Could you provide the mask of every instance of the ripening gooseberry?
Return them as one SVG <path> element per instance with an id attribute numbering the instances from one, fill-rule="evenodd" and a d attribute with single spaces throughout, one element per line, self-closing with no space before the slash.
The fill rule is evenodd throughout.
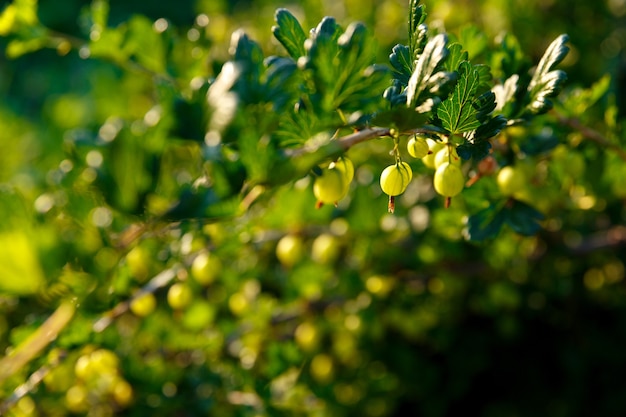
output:
<path id="1" fill-rule="evenodd" d="M 341 250 L 338 238 L 328 233 L 324 233 L 315 238 L 312 244 L 311 257 L 315 262 L 322 264 L 330 264 L 336 261 L 340 254 L 340 250 Z"/>
<path id="2" fill-rule="evenodd" d="M 69 410 L 75 413 L 81 413 L 86 412 L 89 408 L 88 397 L 89 393 L 87 388 L 81 384 L 71 386 L 66 393 L 65 398 L 65 404 Z"/>
<path id="3" fill-rule="evenodd" d="M 219 258 L 211 252 L 202 252 L 195 257 L 191 266 L 191 277 L 197 282 L 202 285 L 208 285 L 215 281 L 222 268 L 222 264 Z"/>
<path id="4" fill-rule="evenodd" d="M 455 147 L 452 145 L 447 145 L 438 151 L 435 156 L 434 161 L 434 165 L 436 168 L 440 166 L 444 163 L 448 162 L 454 165 L 461 166 L 461 159 L 458 154 Z"/>
<path id="5" fill-rule="evenodd" d="M 130 309 L 136 316 L 144 317 L 150 314 L 155 310 L 156 306 L 156 299 L 153 293 L 148 292 L 140 295 L 132 299 L 130 303 Z"/>
<path id="6" fill-rule="evenodd" d="M 343 173 L 346 180 L 348 184 L 353 180 L 354 176 L 355 168 L 354 170 L 354 165 L 350 159 L 342 155 L 337 161 L 331 162 L 328 168 L 331 169 L 337 169 Z"/>
<path id="7" fill-rule="evenodd" d="M 282 237 L 278 242 L 276 248 L 276 255 L 281 264 L 287 267 L 292 267 L 301 260 L 304 254 L 304 247 L 302 238 L 296 235 L 289 234 Z"/>
<path id="8" fill-rule="evenodd" d="M 190 304 L 193 298 L 193 293 L 190 287 L 186 284 L 178 282 L 172 285 L 169 289 L 167 295 L 167 300 L 170 307 L 176 310 L 185 308 Z"/>
<path id="9" fill-rule="evenodd" d="M 526 184 L 526 176 L 523 170 L 518 167 L 514 167 L 510 165 L 501 168 L 496 178 L 498 187 L 503 195 L 507 196 L 511 196 L 524 188 Z"/>
<path id="10" fill-rule="evenodd" d="M 395 196 L 403 193 L 406 189 L 412 178 L 412 171 L 408 163 L 404 162 L 400 162 L 393 165 L 386 167 L 381 174 L 380 181 L 380 185 L 383 192 L 390 196 Z"/>
<path id="11" fill-rule="evenodd" d="M 114 382 L 113 388 L 112 390 L 113 398 L 118 405 L 122 407 L 126 407 L 131 403 L 133 396 L 133 390 L 131 385 L 125 380 L 121 378 L 117 378 Z"/>
<path id="12" fill-rule="evenodd" d="M 410 139 L 407 144 L 407 151 L 413 158 L 420 159 L 424 157 L 428 154 L 429 150 L 429 145 L 425 136 L 421 135 L 416 135 Z"/>
<path id="13" fill-rule="evenodd" d="M 435 157 L 438 151 L 442 149 L 446 145 L 442 142 L 438 141 L 428 138 L 426 140 L 429 146 L 429 153 L 422 158 L 423 163 L 429 168 L 436 169 L 435 162 Z"/>
<path id="14" fill-rule="evenodd" d="M 457 165 L 446 162 L 438 167 L 434 175 L 434 187 L 436 192 L 445 197 L 453 197 L 459 194 L 463 189 L 465 184 L 465 180 L 461 170 Z"/>
<path id="15" fill-rule="evenodd" d="M 341 199 L 347 194 L 349 187 L 349 183 L 344 172 L 337 168 L 329 169 L 331 168 L 323 170 L 321 175 L 316 178 L 313 187 L 314 194 L 318 201 L 325 204 L 334 204 Z"/>
<path id="16" fill-rule="evenodd" d="M 320 337 L 319 332 L 317 328 L 313 323 L 309 322 L 303 322 L 297 326 L 294 332 L 294 338 L 296 342 L 299 346 L 305 350 L 312 350 L 317 347 Z"/>

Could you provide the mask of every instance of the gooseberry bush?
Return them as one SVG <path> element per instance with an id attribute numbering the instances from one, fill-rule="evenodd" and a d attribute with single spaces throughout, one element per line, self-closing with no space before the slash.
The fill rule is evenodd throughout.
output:
<path id="1" fill-rule="evenodd" d="M 597 330 L 588 313 L 599 305 L 624 309 L 624 211 L 625 140 L 610 76 L 585 89 L 565 80 L 571 43 L 565 33 L 545 43 L 543 51 L 530 55 L 511 32 L 492 39 L 476 25 L 450 31 L 429 22 L 425 6 L 416 1 L 384 3 L 401 9 L 405 36 L 382 54 L 372 27 L 327 16 L 306 31 L 299 8 L 276 10 L 266 43 L 239 29 L 222 45 L 215 39 L 220 15 L 200 14 L 185 25 L 139 15 L 113 19 L 114 3 L 94 0 L 78 14 L 75 34 L 54 29 L 35 0 L 13 0 L 0 14 L 0 30 L 14 81 L 1 81 L 6 103 L 0 104 L 3 150 L 0 161 L 0 348 L 0 415 L 217 415 L 221 416 L 326 415 L 457 415 L 470 409 L 481 415 L 531 415 L 549 402 L 553 415 L 607 415 L 626 406 L 620 392 L 603 377 L 593 381 L 598 360 L 624 361 L 620 350 L 571 349 L 569 326 L 577 322 L 581 332 Z M 564 386 L 531 374 L 548 355 L 550 372 L 566 374 Z M 580 386 L 594 382 L 604 406 L 580 401 Z M 52 91 L 39 110 L 35 96 L 14 98 L 14 89 L 26 93 L 44 85 Z M 593 334 L 592 339 L 616 347 L 623 336 Z M 506 391 L 496 370 L 507 368 L 512 391 Z M 41 62 L 64 68 L 49 77 Z M 516 394 L 530 386 L 538 387 L 523 398 Z M 538 339 L 555 345 L 542 351 Z"/>

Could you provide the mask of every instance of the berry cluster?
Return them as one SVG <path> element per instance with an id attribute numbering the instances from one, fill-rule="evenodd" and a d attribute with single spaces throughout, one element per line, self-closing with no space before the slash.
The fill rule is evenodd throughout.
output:
<path id="1" fill-rule="evenodd" d="M 407 145 L 407 151 L 413 158 L 421 159 L 425 166 L 435 170 L 433 184 L 435 191 L 446 198 L 446 207 L 450 205 L 451 198 L 459 194 L 465 186 L 465 177 L 461 169 L 461 159 L 456 150 L 456 145 L 450 142 L 439 141 L 417 133 L 409 139 Z M 313 191 L 319 208 L 324 204 L 335 204 L 348 193 L 349 186 L 354 176 L 354 165 L 347 157 L 343 156 L 321 169 L 321 173 L 316 176 L 313 186 Z M 396 161 L 382 171 L 380 178 L 380 185 L 383 192 L 389 196 L 388 212 L 394 212 L 395 206 L 395 197 L 405 192 L 413 176 L 412 170 L 409 164 L 401 160 L 398 148 L 398 135 L 393 134 L 395 145 L 393 151 Z"/>

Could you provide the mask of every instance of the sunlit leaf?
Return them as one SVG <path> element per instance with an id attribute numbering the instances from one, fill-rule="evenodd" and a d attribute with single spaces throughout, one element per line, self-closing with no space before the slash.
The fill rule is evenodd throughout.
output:
<path id="1" fill-rule="evenodd" d="M 447 57 L 448 51 L 446 47 L 447 41 L 447 37 L 443 34 L 439 34 L 429 41 L 420 55 L 410 79 L 407 88 L 407 106 L 414 107 L 419 103 L 419 98 L 421 94 L 426 88 L 427 83 L 435 73 L 438 67 L 443 61 Z"/>
<path id="2" fill-rule="evenodd" d="M 272 32 L 276 38 L 285 48 L 291 57 L 296 60 L 301 56 L 305 56 L 304 41 L 306 40 L 306 36 L 298 20 L 287 10 L 283 8 L 281 8 L 276 11 L 275 16 L 276 26 L 272 26 Z"/>
<path id="3" fill-rule="evenodd" d="M 477 90 L 479 81 L 479 74 L 468 62 L 461 66 L 461 73 L 460 78 L 451 96 L 442 103 L 439 107 L 437 113 L 442 122 L 444 128 L 453 134 L 470 131 L 480 126 L 480 122 L 477 117 L 478 113 L 473 106 L 474 96 Z"/>

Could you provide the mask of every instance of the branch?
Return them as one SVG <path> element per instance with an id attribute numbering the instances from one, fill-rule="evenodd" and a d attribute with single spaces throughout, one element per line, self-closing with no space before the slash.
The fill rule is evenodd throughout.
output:
<path id="1" fill-rule="evenodd" d="M 93 324 L 92 329 L 94 332 L 99 333 L 106 329 L 114 320 L 128 310 L 133 300 L 142 296 L 148 293 L 153 293 L 160 288 L 166 286 L 171 281 L 184 269 L 182 265 L 176 264 L 170 268 L 163 271 L 154 277 L 143 287 L 132 298 L 119 303 L 112 309 L 104 314 Z"/>
<path id="2" fill-rule="evenodd" d="M 574 255 L 583 255 L 597 251 L 597 250 L 615 248 L 626 245 L 626 226 L 616 226 L 607 230 L 598 232 L 588 237 L 578 244 L 570 247 L 571 250 Z"/>
<path id="3" fill-rule="evenodd" d="M 612 142 L 606 137 L 599 132 L 584 125 L 583 125 L 579 119 L 565 116 L 555 111 L 552 112 L 556 115 L 558 121 L 563 125 L 578 131 L 586 138 L 594 142 L 615 152 L 622 160 L 626 161 L 626 151 L 618 145 Z"/>
<path id="4" fill-rule="evenodd" d="M 357 144 L 382 137 L 391 136 L 391 128 L 379 127 L 370 127 L 345 136 L 340 137 L 329 142 L 329 144 L 338 145 L 339 148 L 345 152 Z M 401 133 L 407 135 L 417 134 L 442 133 L 442 130 L 433 126 L 422 126 L 424 127 L 412 129 Z M 305 147 L 307 146 L 293 150 L 287 154 L 291 157 L 295 157 L 300 156 L 317 151 L 320 147 Z"/>

